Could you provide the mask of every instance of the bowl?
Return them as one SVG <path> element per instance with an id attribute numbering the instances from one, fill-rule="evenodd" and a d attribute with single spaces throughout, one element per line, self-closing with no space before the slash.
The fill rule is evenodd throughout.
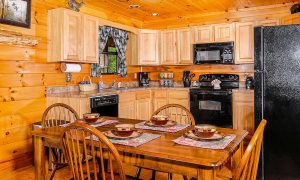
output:
<path id="1" fill-rule="evenodd" d="M 125 137 L 128 136 L 132 135 L 133 131 L 134 133 L 134 127 L 136 127 L 132 124 L 119 124 L 115 126 L 115 130 L 114 131 L 116 135 Z"/>
<path id="2" fill-rule="evenodd" d="M 217 130 L 216 126 L 211 125 L 207 124 L 199 124 L 201 125 L 196 125 L 194 131 L 193 131 L 196 136 L 203 138 L 209 138 L 213 136 L 216 132 Z"/>
<path id="3" fill-rule="evenodd" d="M 169 120 L 169 116 L 165 115 L 154 115 L 156 116 L 152 116 L 151 122 L 156 125 L 163 125 L 167 124 L 168 120 Z"/>
<path id="4" fill-rule="evenodd" d="M 88 123 L 93 123 L 97 121 L 99 119 L 100 115 L 99 113 L 85 113 L 87 114 L 83 114 L 83 119 Z"/>

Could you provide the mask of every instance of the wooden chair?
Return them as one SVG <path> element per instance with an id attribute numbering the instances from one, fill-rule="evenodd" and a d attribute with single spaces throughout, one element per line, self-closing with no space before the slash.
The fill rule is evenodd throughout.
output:
<path id="1" fill-rule="evenodd" d="M 184 124 L 188 124 L 195 125 L 195 120 L 192 114 L 188 109 L 181 105 L 177 104 L 168 104 L 161 107 L 154 112 L 151 117 L 155 115 L 168 115 L 172 121 L 173 120 L 177 122 L 177 123 Z"/>
<path id="2" fill-rule="evenodd" d="M 178 123 L 182 124 L 186 124 L 195 125 L 195 120 L 192 114 L 188 109 L 181 105 L 177 104 L 168 104 L 161 107 L 154 112 L 151 117 L 155 115 L 167 115 L 169 116 L 171 120 L 175 121 Z M 135 177 L 138 178 L 139 178 L 141 170 L 141 169 L 142 168 L 138 167 Z M 152 179 L 155 179 L 156 172 L 154 169 L 152 172 Z M 170 173 L 168 173 L 168 179 L 172 179 L 172 174 Z M 185 175 L 184 178 L 185 179 L 186 179 Z"/>
<path id="3" fill-rule="evenodd" d="M 47 108 L 43 114 L 42 119 L 42 127 L 44 128 L 62 125 L 63 124 L 75 122 L 79 117 L 77 113 L 73 108 L 66 104 L 60 103 L 56 103 L 52 105 L 51 105 Z"/>
<path id="4" fill-rule="evenodd" d="M 47 108 L 43 114 L 42 119 L 42 128 L 46 128 L 50 127 L 57 126 L 68 123 L 75 122 L 79 117 L 75 110 L 71 107 L 65 104 L 61 103 L 55 103 Z M 57 170 L 66 166 L 67 164 L 66 160 L 62 153 L 61 149 L 60 149 L 56 147 L 52 147 L 51 144 L 47 144 L 50 148 L 50 154 L 53 159 L 52 164 L 52 171 L 49 179 L 53 179 L 54 176 Z"/>
<path id="5" fill-rule="evenodd" d="M 115 147 L 100 131 L 93 127 L 83 123 L 76 122 L 68 126 L 64 132 L 62 140 L 63 151 L 68 160 L 74 179 L 118 179 L 125 180 L 126 178 L 123 168 L 121 159 L 119 153 Z M 110 174 L 105 170 L 105 159 L 108 159 L 108 163 Z M 115 168 L 119 172 L 115 173 Z"/>
<path id="6" fill-rule="evenodd" d="M 262 143 L 264 129 L 266 125 L 267 121 L 263 119 L 256 130 L 246 149 L 242 158 L 235 169 L 234 169 L 232 173 L 232 179 L 235 180 L 256 180 L 258 166 L 259 162 Z M 231 177 L 228 177 L 228 175 L 224 175 L 225 173 L 221 171 L 221 172 L 217 174 L 219 178 L 224 179 L 228 178 L 231 179 Z"/>

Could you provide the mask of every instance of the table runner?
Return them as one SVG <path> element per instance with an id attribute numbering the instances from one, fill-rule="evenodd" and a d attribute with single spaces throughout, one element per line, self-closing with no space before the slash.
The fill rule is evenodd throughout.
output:
<path id="1" fill-rule="evenodd" d="M 112 139 L 109 138 L 110 141 L 114 144 L 118 144 L 128 146 L 136 147 L 151 141 L 155 139 L 160 137 L 162 135 L 147 133 L 143 133 L 142 135 L 136 138 L 122 140 Z M 97 141 L 98 139 L 97 137 L 93 136 L 93 139 Z M 89 139 L 89 137 L 86 138 Z"/>
<path id="2" fill-rule="evenodd" d="M 190 126 L 191 125 L 183 124 L 176 124 L 175 126 L 169 127 L 154 127 L 145 125 L 145 123 L 146 121 L 140 123 L 136 124 L 135 123 L 135 128 L 142 129 L 152 130 L 159 131 L 168 132 L 172 133 L 177 132 L 186 128 Z"/>
<path id="3" fill-rule="evenodd" d="M 212 141 L 199 141 L 184 137 L 185 136 L 182 136 L 172 141 L 175 142 L 177 144 L 183 145 L 196 147 L 210 149 L 225 149 L 230 143 L 232 141 L 235 139 L 236 135 L 232 134 L 227 134 L 222 140 Z"/>

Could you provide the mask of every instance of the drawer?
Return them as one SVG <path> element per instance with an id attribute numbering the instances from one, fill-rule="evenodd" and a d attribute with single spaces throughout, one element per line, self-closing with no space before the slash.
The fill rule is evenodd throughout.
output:
<path id="1" fill-rule="evenodd" d="M 167 96 L 167 90 L 154 90 L 153 93 L 153 97 L 156 98 L 166 98 Z"/>
<path id="2" fill-rule="evenodd" d="M 119 96 L 119 102 L 123 102 L 134 101 L 136 100 L 136 92 L 123 92 L 125 93 L 120 93 Z"/>
<path id="3" fill-rule="evenodd" d="M 189 92 L 186 90 L 169 90 L 168 93 L 168 97 L 172 99 L 185 99 L 189 100 Z"/>
<path id="4" fill-rule="evenodd" d="M 147 91 L 137 91 L 136 94 L 136 100 L 144 99 L 148 99 L 151 98 L 151 91 L 149 90 L 145 90 Z"/>

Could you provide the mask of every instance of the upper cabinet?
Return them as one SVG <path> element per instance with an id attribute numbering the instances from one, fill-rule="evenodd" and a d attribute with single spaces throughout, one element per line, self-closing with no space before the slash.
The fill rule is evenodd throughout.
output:
<path id="1" fill-rule="evenodd" d="M 191 32 L 190 28 L 185 28 L 181 29 L 178 29 L 177 32 L 177 44 L 178 48 L 177 52 L 178 54 L 177 56 L 179 65 L 180 64 L 192 64 L 192 41 Z"/>
<path id="2" fill-rule="evenodd" d="M 214 25 L 214 40 L 215 42 L 219 42 L 234 41 L 235 39 L 235 24 L 233 23 L 229 23 L 231 24 L 220 24 Z"/>
<path id="3" fill-rule="evenodd" d="M 98 63 L 98 21 L 96 18 L 66 9 L 62 8 L 57 8 L 59 9 L 50 10 L 48 16 L 49 25 L 48 34 L 48 62 L 71 62 L 94 63 Z"/>
<path id="4" fill-rule="evenodd" d="M 138 64 L 141 65 L 159 65 L 159 31 L 157 30 L 139 30 L 138 37 Z"/>
<path id="5" fill-rule="evenodd" d="M 283 25 L 294 24 L 300 24 L 300 13 L 295 13 L 297 14 L 293 14 L 283 17 L 282 19 L 282 23 Z"/>
<path id="6" fill-rule="evenodd" d="M 214 42 L 214 38 L 213 25 L 204 25 L 206 26 L 201 26 L 193 27 L 194 31 L 194 42 L 197 43 L 205 43 Z"/>
<path id="7" fill-rule="evenodd" d="M 222 24 L 208 25 L 193 27 L 194 31 L 194 42 L 197 43 L 204 43 L 219 42 L 234 41 L 235 39 L 235 24 L 233 23 L 225 23 L 227 24 Z"/>
<path id="8" fill-rule="evenodd" d="M 177 52 L 178 48 L 177 43 L 177 37 L 176 30 L 165 30 L 161 31 L 161 64 L 163 65 L 167 65 L 176 64 L 177 62 L 177 57 L 178 53 Z"/>
<path id="9" fill-rule="evenodd" d="M 253 63 L 254 61 L 253 57 L 254 53 L 253 54 L 254 38 L 254 27 L 255 23 L 253 22 L 244 22 L 240 23 L 236 23 L 236 32 L 235 51 L 235 63 L 238 64 L 249 63 Z"/>
<path id="10" fill-rule="evenodd" d="M 192 64 L 192 58 L 191 54 L 192 54 L 191 50 L 192 48 L 191 37 L 191 33 L 190 28 L 182 28 L 184 29 L 169 30 L 165 30 L 161 31 L 161 64 L 164 65 L 173 65 L 188 64 Z"/>

